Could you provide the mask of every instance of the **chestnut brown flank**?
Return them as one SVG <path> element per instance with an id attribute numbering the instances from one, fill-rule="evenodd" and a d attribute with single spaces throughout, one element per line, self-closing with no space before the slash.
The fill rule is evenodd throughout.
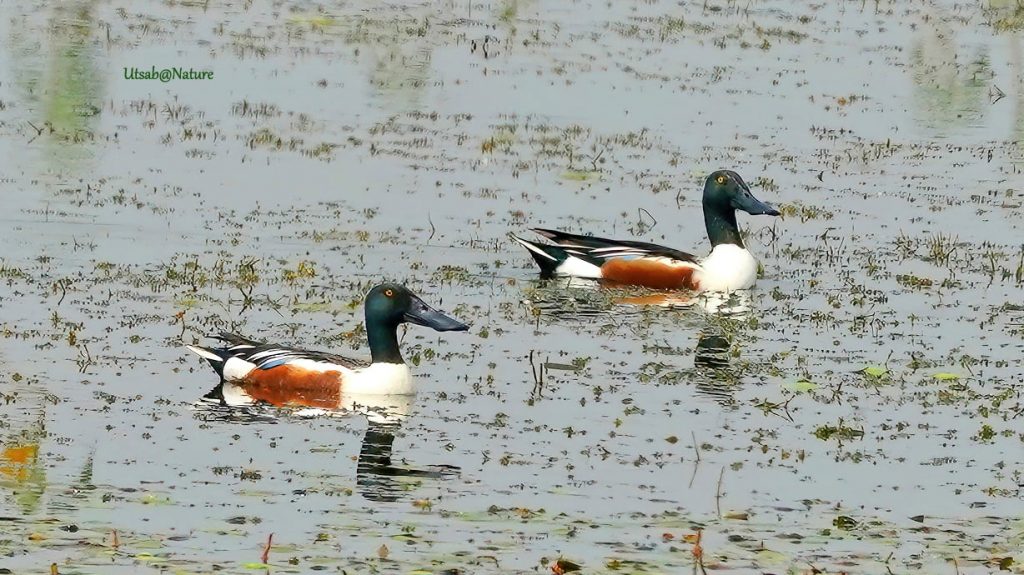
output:
<path id="1" fill-rule="evenodd" d="M 336 409 L 339 406 L 343 376 L 340 371 L 318 372 L 287 365 L 282 365 L 267 370 L 253 369 L 239 385 L 255 400 L 263 401 L 275 406 L 300 406 Z"/>
<path id="2" fill-rule="evenodd" d="M 654 260 L 640 258 L 632 260 L 616 259 L 608 261 L 601 268 L 602 278 L 623 284 L 638 285 L 658 289 L 680 289 L 685 288 L 697 290 L 699 286 L 692 278 L 694 268 L 687 266 L 676 266 Z"/>

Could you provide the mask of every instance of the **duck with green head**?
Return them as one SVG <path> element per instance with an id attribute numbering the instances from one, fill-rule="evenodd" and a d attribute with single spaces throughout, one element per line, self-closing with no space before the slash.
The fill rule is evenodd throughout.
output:
<path id="1" fill-rule="evenodd" d="M 415 393 L 411 374 L 401 355 L 397 337 L 397 327 L 403 323 L 412 323 L 432 328 L 437 331 L 468 331 L 467 325 L 427 305 L 423 300 L 401 285 L 386 282 L 371 289 L 365 299 L 365 324 L 371 355 L 369 362 L 324 352 L 304 350 L 282 345 L 256 341 L 231 333 L 223 333 L 214 337 L 226 343 L 225 347 L 211 348 L 191 345 L 187 348 L 207 360 L 222 379 L 215 393 L 223 402 L 225 395 L 225 386 L 230 386 L 232 393 L 249 401 L 259 401 L 278 406 L 303 406 L 325 408 L 339 408 L 343 396 L 358 395 L 398 395 Z"/>
<path id="2" fill-rule="evenodd" d="M 637 285 L 658 289 L 688 289 L 698 291 L 726 292 L 750 288 L 756 282 L 758 262 L 744 245 L 736 220 L 736 211 L 741 210 L 753 215 L 780 215 L 778 210 L 754 197 L 749 187 L 735 171 L 719 170 L 706 177 L 703 195 L 703 208 L 706 231 L 712 246 L 712 252 L 702 260 L 689 253 L 650 243 L 625 240 L 614 240 L 545 229 L 533 229 L 537 233 L 555 243 L 548 245 L 511 235 L 512 239 L 526 247 L 541 269 L 542 277 L 567 276 L 608 280 L 620 284 Z"/>

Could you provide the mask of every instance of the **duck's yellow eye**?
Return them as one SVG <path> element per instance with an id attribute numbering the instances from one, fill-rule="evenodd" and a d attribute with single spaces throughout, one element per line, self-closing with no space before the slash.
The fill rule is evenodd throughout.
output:
<path id="1" fill-rule="evenodd" d="M 385 292 L 384 292 L 387 297 L 391 298 L 394 294 L 392 289 L 386 289 Z"/>
<path id="2" fill-rule="evenodd" d="M 727 179 L 725 175 L 719 175 L 716 179 L 717 183 L 721 185 L 726 183 Z"/>

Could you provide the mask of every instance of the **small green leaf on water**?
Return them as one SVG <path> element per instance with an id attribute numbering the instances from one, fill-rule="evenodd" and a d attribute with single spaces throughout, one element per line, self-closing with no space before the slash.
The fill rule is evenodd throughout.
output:
<path id="1" fill-rule="evenodd" d="M 321 14 L 300 14 L 288 17 L 289 22 L 296 24 L 307 24 L 313 28 L 325 28 L 333 26 L 337 23 L 335 18 Z"/>
<path id="2" fill-rule="evenodd" d="M 798 393 L 803 393 L 815 390 L 820 387 L 809 380 L 801 378 L 799 380 L 783 384 L 783 387 L 788 390 Z"/>
<path id="3" fill-rule="evenodd" d="M 562 174 L 562 178 L 564 179 L 576 181 L 586 181 L 600 178 L 600 172 L 580 170 L 569 170 Z"/>
<path id="4" fill-rule="evenodd" d="M 934 379 L 942 381 L 947 381 L 956 380 L 961 377 L 957 374 L 946 372 L 940 372 L 933 375 Z"/>
<path id="5" fill-rule="evenodd" d="M 270 569 L 271 567 L 270 565 L 260 562 L 249 562 L 241 564 L 244 569 L 259 570 Z"/>
<path id="6" fill-rule="evenodd" d="M 151 494 L 145 494 L 139 499 L 140 503 L 147 505 L 168 505 L 172 503 L 168 497 Z"/>
<path id="7" fill-rule="evenodd" d="M 888 373 L 887 369 L 881 366 L 873 365 L 869 365 L 860 370 L 861 373 L 870 377 L 878 378 Z"/>

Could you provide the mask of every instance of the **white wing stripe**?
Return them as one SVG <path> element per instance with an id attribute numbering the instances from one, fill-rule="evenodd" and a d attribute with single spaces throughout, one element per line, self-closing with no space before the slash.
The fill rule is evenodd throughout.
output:
<path id="1" fill-rule="evenodd" d="M 605 252 L 613 252 L 624 251 L 640 253 L 648 253 L 647 251 L 636 248 L 621 246 L 612 246 L 610 247 L 598 248 L 594 248 L 590 251 L 594 253 Z"/>
<path id="2" fill-rule="evenodd" d="M 294 354 L 296 351 L 280 348 L 273 348 L 253 354 L 247 358 L 250 361 L 259 361 L 276 356 Z"/>
<path id="3" fill-rule="evenodd" d="M 520 238 L 516 236 L 512 235 L 512 239 L 533 253 L 538 254 L 544 257 L 549 260 L 556 261 L 556 258 L 527 241 Z"/>
<path id="4" fill-rule="evenodd" d="M 186 345 L 187 348 L 194 353 L 205 359 L 219 362 L 223 361 L 223 358 L 216 354 L 198 346 Z"/>
<path id="5" fill-rule="evenodd" d="M 576 255 L 588 257 L 595 257 L 607 260 L 625 257 L 652 257 L 650 252 L 646 250 L 635 248 L 619 246 L 611 247 L 587 249 L 568 249 L 567 252 Z M 675 261 L 670 258 L 663 258 L 668 260 Z"/>

